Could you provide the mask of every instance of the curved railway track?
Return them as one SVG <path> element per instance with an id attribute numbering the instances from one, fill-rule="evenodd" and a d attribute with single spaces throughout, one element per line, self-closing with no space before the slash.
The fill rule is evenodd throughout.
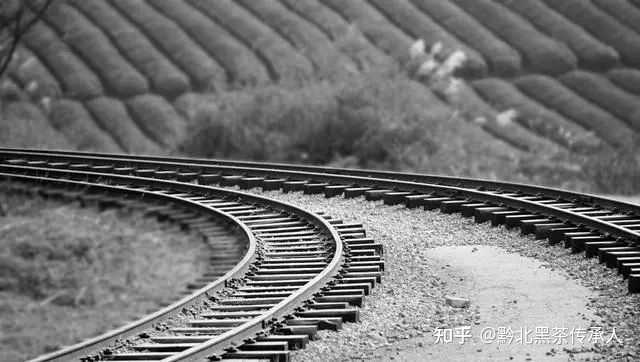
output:
<path id="1" fill-rule="evenodd" d="M 321 328 L 338 329 L 344 321 L 358 321 L 358 310 L 351 306 L 362 305 L 363 296 L 381 279 L 382 262 L 380 245 L 367 238 L 361 225 L 345 223 L 308 212 L 285 203 L 244 193 L 205 186 L 143 177 L 112 174 L 102 167 L 93 168 L 96 172 L 58 169 L 33 165 L 4 170 L 0 174 L 2 179 L 44 187 L 67 187 L 72 192 L 90 193 L 96 198 L 111 200 L 116 196 L 140 201 L 149 199 L 166 204 L 173 202 L 182 204 L 214 218 L 219 218 L 239 228 L 248 250 L 242 260 L 222 277 L 208 283 L 190 295 L 156 313 L 109 333 L 39 358 L 34 361 L 103 360 L 160 360 L 167 361 L 217 359 L 256 358 L 280 361 L 288 359 L 288 348 L 300 348 Z M 172 328 L 156 328 L 159 322 L 164 327 L 169 320 Z"/>
<path id="2" fill-rule="evenodd" d="M 271 346 L 300 347 L 306 340 L 296 332 L 308 327 L 306 317 L 316 327 L 336 328 L 341 320 L 357 320 L 357 309 L 348 306 L 362 303 L 362 297 L 380 279 L 382 271 L 381 246 L 365 236 L 361 225 L 341 224 L 284 204 L 237 191 L 217 188 L 210 185 L 235 186 L 246 189 L 257 187 L 323 194 L 328 197 L 343 195 L 347 197 L 363 196 L 368 200 L 382 200 L 386 203 L 441 210 L 446 213 L 458 212 L 477 221 L 520 228 L 525 233 L 534 233 L 538 239 L 548 238 L 550 244 L 559 244 L 590 257 L 596 257 L 608 267 L 617 269 L 627 279 L 630 292 L 640 292 L 640 206 L 596 196 L 536 186 L 482 180 L 414 174 L 263 163 L 70 152 L 0 149 L 0 171 L 4 178 L 83 183 L 98 187 L 123 187 L 143 192 L 177 193 L 177 197 L 206 205 L 213 196 L 223 209 L 211 208 L 242 227 L 250 244 L 255 237 L 256 256 L 251 268 L 242 270 L 244 285 L 231 287 L 243 299 L 276 302 L 270 292 L 289 301 L 284 311 L 265 318 L 248 309 L 226 309 L 224 326 L 204 323 L 191 325 L 183 339 L 158 337 L 153 343 L 132 344 L 119 359 L 135 354 L 170 361 L 212 356 L 283 359 L 288 355 L 284 352 L 266 352 Z M 233 332 L 237 315 L 246 319 L 263 318 L 261 324 L 243 335 Z M 304 275 L 308 284 L 317 279 L 321 281 L 301 292 L 289 283 L 295 275 Z M 197 336 L 198 328 L 222 328 L 227 338 Z M 260 222 L 232 214 L 234 207 L 264 216 L 266 221 Z M 311 265 L 273 260 L 292 256 Z M 284 240 L 270 236 L 272 232 L 285 232 Z M 230 287 L 222 282 L 228 274 L 217 280 L 223 290 Z M 343 243 L 349 255 L 338 255 Z M 294 333 L 295 337 L 285 338 L 282 333 Z M 226 299 L 237 300 L 229 294 L 222 293 Z M 204 316 L 215 318 L 220 315 L 215 312 Z M 173 346 L 162 349 L 160 341 Z M 273 283 L 277 285 L 263 285 L 255 282 Z M 233 269 L 246 267 L 242 262 Z M 323 257 L 310 257 L 311 252 Z"/>

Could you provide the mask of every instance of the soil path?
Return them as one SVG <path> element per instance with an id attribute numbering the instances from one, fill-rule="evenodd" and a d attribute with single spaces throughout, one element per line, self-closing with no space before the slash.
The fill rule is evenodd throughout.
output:
<path id="1" fill-rule="evenodd" d="M 593 293 L 586 288 L 556 272 L 543 268 L 541 262 L 506 252 L 502 249 L 492 246 L 454 246 L 433 248 L 427 253 L 437 263 L 448 265 L 448 271 L 457 286 L 453 287 L 458 296 L 470 299 L 470 308 L 475 311 L 476 319 L 473 326 L 454 328 L 425 337 L 421 347 L 401 351 L 394 359 L 412 361 L 428 360 L 441 361 L 492 361 L 496 360 L 533 361 L 564 361 L 572 357 L 564 352 L 564 348 L 577 352 L 572 356 L 580 359 L 590 357 L 589 353 L 581 353 L 582 347 L 589 348 L 592 340 L 590 326 L 598 325 L 599 319 L 587 311 L 586 304 Z M 611 335 L 610 331 L 604 331 L 605 338 Z M 586 336 L 581 338 L 583 330 Z"/>

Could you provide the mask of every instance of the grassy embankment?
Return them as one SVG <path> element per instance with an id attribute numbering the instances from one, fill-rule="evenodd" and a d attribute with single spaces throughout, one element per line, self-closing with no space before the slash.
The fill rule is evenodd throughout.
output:
<path id="1" fill-rule="evenodd" d="M 91 208 L 80 208 L 76 205 L 9 194 L 4 187 L 0 187 L 0 301 L 0 361 L 21 361 L 101 333 L 158 308 L 177 297 L 189 281 L 198 276 L 205 266 L 206 249 L 200 238 L 179 232 L 133 211 L 115 210 L 101 212 Z"/>

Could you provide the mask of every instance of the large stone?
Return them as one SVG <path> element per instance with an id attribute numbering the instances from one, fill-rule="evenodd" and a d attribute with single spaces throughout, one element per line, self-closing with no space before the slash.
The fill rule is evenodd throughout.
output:
<path id="1" fill-rule="evenodd" d="M 470 304 L 470 300 L 466 298 L 463 298 L 451 296 L 445 296 L 445 298 L 446 304 L 456 308 L 464 308 L 469 306 Z"/>

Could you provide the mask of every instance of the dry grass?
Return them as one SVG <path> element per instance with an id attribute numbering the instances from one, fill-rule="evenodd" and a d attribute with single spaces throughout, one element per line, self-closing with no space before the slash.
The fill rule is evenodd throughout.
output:
<path id="1" fill-rule="evenodd" d="M 167 230 L 167 226 L 143 217 L 136 212 L 116 211 L 101 212 L 57 202 L 12 195 L 0 185 L 0 204 L 6 215 L 0 217 L 0 238 L 4 242 L 0 253 L 0 328 L 0 361 L 20 361 L 100 333 L 146 313 L 176 298 L 185 285 L 204 270 L 206 249 L 200 238 Z"/>

